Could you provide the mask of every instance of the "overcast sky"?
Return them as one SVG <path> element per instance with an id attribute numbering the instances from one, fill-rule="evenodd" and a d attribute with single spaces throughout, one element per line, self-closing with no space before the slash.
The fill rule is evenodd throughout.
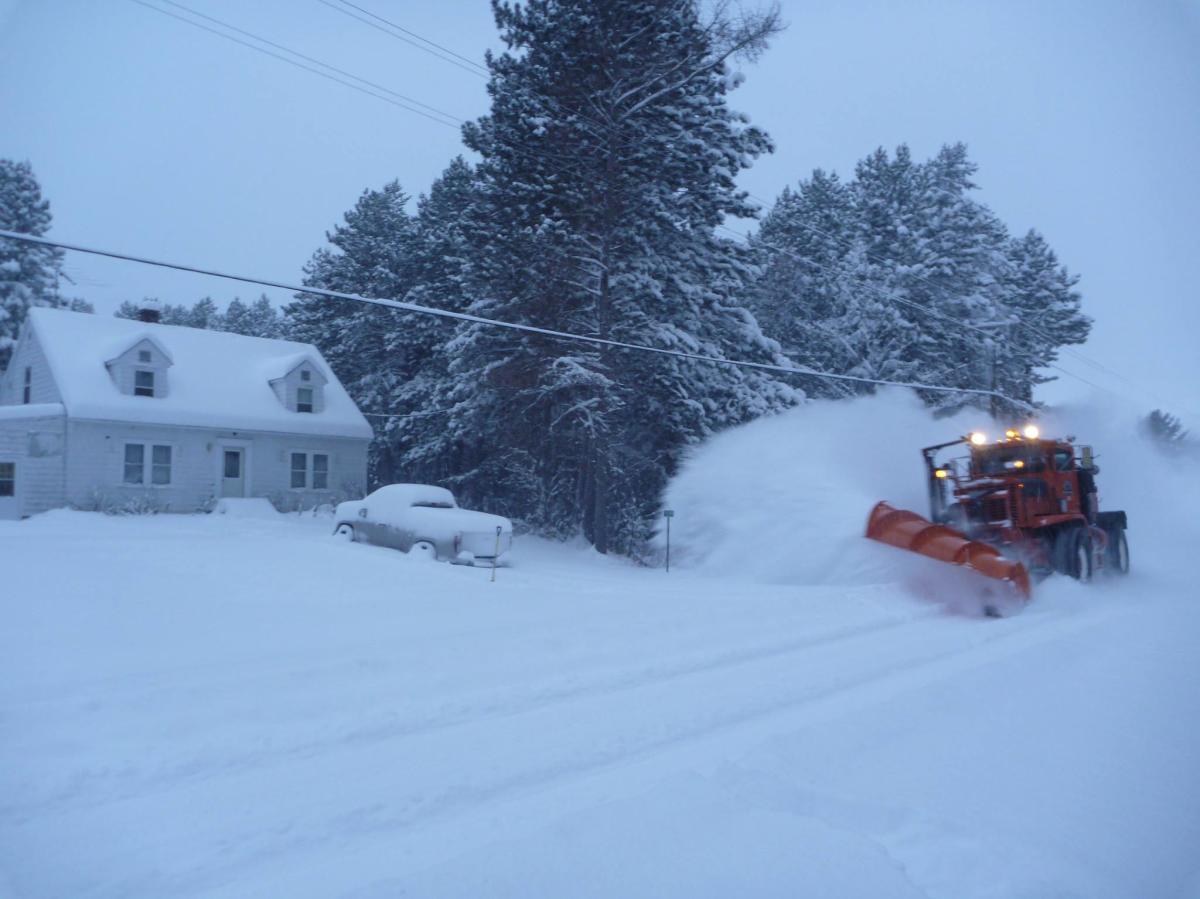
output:
<path id="1" fill-rule="evenodd" d="M 922 159 L 946 142 L 965 140 L 979 166 L 979 194 L 1016 233 L 1036 226 L 1081 280 L 1086 310 L 1097 322 L 1080 356 L 1064 354 L 1062 367 L 1147 407 L 1166 406 L 1200 422 L 1200 16 L 1200 0 L 917 2 L 906 0 L 784 0 L 788 29 L 747 75 L 731 102 L 772 134 L 778 149 L 742 177 L 748 191 L 769 199 L 819 166 L 846 174 L 872 148 L 907 142 Z M 129 0 L 0 0 L 0 157 L 31 160 L 54 213 L 52 235 L 74 242 L 290 281 L 362 190 L 396 178 L 415 196 L 462 150 L 458 131 L 267 57 Z M 182 0 L 188 6 L 466 120 L 487 111 L 484 80 L 312 0 Z M 107 313 L 122 300 L 154 295 L 173 303 L 258 295 L 251 287 L 71 254 L 66 262 L 76 293 Z M 498 43 L 487 0 L 354 0 L 360 5 L 474 60 Z M 1087 395 L 1093 388 L 1066 377 L 1040 396 L 1056 401 Z M 164 0 L 145 2 L 184 15 Z"/>

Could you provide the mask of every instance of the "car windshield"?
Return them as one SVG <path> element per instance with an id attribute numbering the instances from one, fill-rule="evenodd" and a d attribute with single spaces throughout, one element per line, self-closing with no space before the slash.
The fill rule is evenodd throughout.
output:
<path id="1" fill-rule="evenodd" d="M 976 463 L 979 474 L 986 476 L 1011 474 L 1015 472 L 1039 472 L 1044 470 L 1045 462 L 1044 457 L 1038 448 L 1025 445 L 991 447 L 976 452 Z"/>
<path id="2" fill-rule="evenodd" d="M 419 508 L 428 508 L 451 509 L 455 508 L 454 505 L 448 502 L 424 501 L 416 501 L 412 503 L 412 507 Z"/>

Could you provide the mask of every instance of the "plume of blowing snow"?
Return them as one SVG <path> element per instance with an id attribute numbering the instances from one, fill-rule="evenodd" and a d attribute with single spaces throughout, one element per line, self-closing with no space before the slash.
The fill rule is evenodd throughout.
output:
<path id="1" fill-rule="evenodd" d="M 993 435 L 1019 422 L 994 422 L 977 409 L 936 420 L 911 391 L 891 390 L 851 401 L 819 401 L 724 432 L 694 450 L 664 494 L 664 507 L 676 510 L 672 525 L 672 561 L 711 574 L 748 576 L 766 583 L 823 584 L 881 583 L 909 579 L 915 563 L 904 554 L 863 539 L 866 517 L 880 499 L 927 516 L 928 506 L 920 447 L 952 440 L 977 428 Z M 1072 436 L 1096 447 L 1102 508 L 1128 511 L 1133 559 L 1166 571 L 1179 562 L 1172 549 L 1195 539 L 1197 528 L 1188 512 L 1200 499 L 1200 479 L 1156 451 L 1139 433 L 1137 412 L 1098 399 L 1089 405 L 1046 411 L 1037 417 L 1045 436 Z"/>

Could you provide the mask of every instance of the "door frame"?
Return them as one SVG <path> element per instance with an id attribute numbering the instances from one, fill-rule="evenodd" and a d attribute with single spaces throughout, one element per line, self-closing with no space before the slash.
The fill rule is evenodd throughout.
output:
<path id="1" fill-rule="evenodd" d="M 224 453 L 226 449 L 233 449 L 240 450 L 242 454 L 242 469 L 243 491 L 242 498 L 251 497 L 252 483 L 251 476 L 252 442 L 247 440 L 221 438 L 216 441 L 215 466 L 216 470 L 215 493 L 217 499 L 222 498 L 221 494 L 224 476 Z"/>

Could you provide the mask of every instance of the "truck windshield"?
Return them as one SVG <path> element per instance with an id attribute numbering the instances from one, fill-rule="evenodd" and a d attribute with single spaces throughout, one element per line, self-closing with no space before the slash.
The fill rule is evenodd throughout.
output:
<path id="1" fill-rule="evenodd" d="M 1035 447 L 1024 445 L 990 447 L 976 452 L 976 468 L 980 475 L 991 476 L 1040 472 L 1044 470 L 1045 462 L 1043 454 Z"/>

